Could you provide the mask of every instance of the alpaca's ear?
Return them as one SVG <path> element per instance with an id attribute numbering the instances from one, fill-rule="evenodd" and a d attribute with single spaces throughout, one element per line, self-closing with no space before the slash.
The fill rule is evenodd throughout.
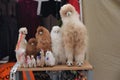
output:
<path id="1" fill-rule="evenodd" d="M 38 26 L 37 31 L 39 30 L 40 26 Z"/>

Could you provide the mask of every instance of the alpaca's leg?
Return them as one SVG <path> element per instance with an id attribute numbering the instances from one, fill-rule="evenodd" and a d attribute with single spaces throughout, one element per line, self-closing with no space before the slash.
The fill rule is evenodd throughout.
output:
<path id="1" fill-rule="evenodd" d="M 72 66 L 73 64 L 73 48 L 71 43 L 67 43 L 63 46 L 65 46 L 64 49 L 65 47 L 65 52 L 67 60 L 67 64 L 68 66 Z"/>
<path id="2" fill-rule="evenodd" d="M 65 50 L 67 60 L 67 64 L 68 66 L 72 66 L 73 64 L 73 49 L 71 48 L 66 47 Z"/>
<path id="3" fill-rule="evenodd" d="M 69 32 L 64 32 L 63 36 L 63 40 L 65 52 L 67 61 L 67 65 L 70 66 L 74 65 L 73 64 L 73 52 L 74 38 L 73 33 Z"/>
<path id="4" fill-rule="evenodd" d="M 84 63 L 85 56 L 86 48 L 85 46 L 81 46 L 81 48 L 78 44 L 75 48 L 75 60 L 77 65 L 80 66 Z"/>

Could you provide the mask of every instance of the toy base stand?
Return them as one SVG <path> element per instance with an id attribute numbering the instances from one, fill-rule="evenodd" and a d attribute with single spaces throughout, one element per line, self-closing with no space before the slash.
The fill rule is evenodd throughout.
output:
<path id="1" fill-rule="evenodd" d="M 58 65 L 51 67 L 47 67 L 39 68 L 41 67 L 31 68 L 18 68 L 19 64 L 17 63 L 14 65 L 10 72 L 10 80 L 20 80 L 19 77 L 19 72 L 24 71 L 59 71 L 64 70 L 62 71 L 67 70 L 75 70 L 86 71 L 87 73 L 87 80 L 93 80 L 93 73 L 92 69 L 93 69 L 92 65 L 89 64 L 89 62 L 85 61 L 83 65 L 81 67 L 75 66 L 69 67 L 66 65 Z"/>

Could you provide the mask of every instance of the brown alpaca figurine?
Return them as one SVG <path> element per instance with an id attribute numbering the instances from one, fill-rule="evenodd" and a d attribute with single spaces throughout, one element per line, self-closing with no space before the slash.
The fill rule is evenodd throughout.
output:
<path id="1" fill-rule="evenodd" d="M 49 31 L 44 27 L 42 26 L 38 26 L 37 31 L 35 35 L 36 39 L 38 43 L 37 42 L 37 47 L 36 47 L 38 52 L 42 49 L 43 49 L 45 53 L 47 50 L 51 50 L 51 39 Z"/>
<path id="2" fill-rule="evenodd" d="M 37 44 L 37 40 L 34 38 L 30 38 L 28 41 L 26 48 L 26 55 L 30 55 L 28 56 L 34 55 L 36 57 L 37 56 L 37 52 L 36 48 Z"/>

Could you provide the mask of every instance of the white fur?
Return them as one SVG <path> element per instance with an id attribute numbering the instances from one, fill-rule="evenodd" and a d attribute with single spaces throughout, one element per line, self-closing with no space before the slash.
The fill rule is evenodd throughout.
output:
<path id="1" fill-rule="evenodd" d="M 45 62 L 46 66 L 54 66 L 55 64 L 55 57 L 54 57 L 52 52 L 51 51 L 47 51 L 46 53 Z"/>
<path id="2" fill-rule="evenodd" d="M 36 61 L 33 55 L 31 55 L 31 61 L 32 67 L 36 67 Z"/>
<path id="3" fill-rule="evenodd" d="M 18 47 L 18 44 L 19 46 L 19 48 L 23 48 L 26 49 L 27 41 L 25 38 L 27 33 L 28 33 L 27 28 L 25 27 L 23 27 L 19 29 L 19 33 L 18 40 L 16 47 Z M 20 43 L 20 46 L 18 43 L 19 43 L 21 35 L 22 35 L 22 39 Z"/>
<path id="4" fill-rule="evenodd" d="M 40 66 L 40 56 L 37 56 L 36 60 L 37 64 L 37 66 Z"/>
<path id="5" fill-rule="evenodd" d="M 58 26 L 53 26 L 52 31 L 51 29 L 51 34 L 52 46 L 52 50 L 56 60 L 56 64 L 62 63 L 63 64 L 67 63 L 66 62 L 66 58 L 63 45 L 62 39 L 61 28 Z"/>
<path id="6" fill-rule="evenodd" d="M 17 50 L 15 50 L 16 54 L 16 58 L 18 63 L 20 62 L 20 57 L 19 59 L 20 55 L 24 54 L 25 50 L 26 49 L 20 48 Z"/>
<path id="7" fill-rule="evenodd" d="M 65 53 L 67 58 L 67 62 L 68 66 L 71 66 L 73 63 L 74 58 L 76 63 L 78 66 L 82 66 L 80 65 L 84 62 L 85 54 L 87 47 L 87 32 L 86 28 L 82 22 L 80 20 L 79 15 L 75 9 L 71 4 L 68 4 L 64 5 L 62 8 L 61 6 L 60 13 L 62 20 L 63 24 L 61 28 L 64 47 L 65 49 Z"/>
<path id="8" fill-rule="evenodd" d="M 31 68 L 32 67 L 32 63 L 31 59 L 29 55 L 27 55 L 27 63 L 29 68 Z"/>
<path id="9" fill-rule="evenodd" d="M 16 56 L 17 62 L 21 65 L 18 67 L 26 67 L 25 56 L 25 49 L 21 48 L 17 49 L 19 50 L 15 50 L 16 52 Z"/>

